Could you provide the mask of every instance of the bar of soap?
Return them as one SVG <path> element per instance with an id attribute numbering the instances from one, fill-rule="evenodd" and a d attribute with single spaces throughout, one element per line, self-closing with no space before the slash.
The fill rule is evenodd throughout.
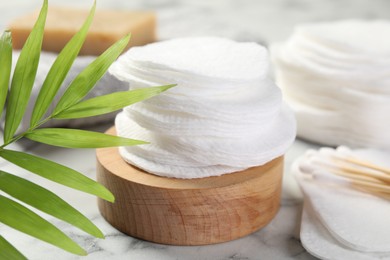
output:
<path id="1" fill-rule="evenodd" d="M 97 10 L 90 28 L 85 42 L 80 52 L 80 55 L 98 55 L 102 53 L 115 42 L 130 32 L 132 35 L 129 45 L 127 47 L 143 45 L 155 41 L 156 18 L 154 12 L 140 11 L 119 11 Z M 89 14 L 88 10 L 58 7 L 50 7 L 48 12 L 42 49 L 51 52 L 60 52 L 65 45 L 80 28 Z M 13 49 L 21 49 L 33 27 L 38 16 L 38 12 L 34 12 L 18 18 L 13 21 L 9 26 L 12 33 L 13 45 Z"/>

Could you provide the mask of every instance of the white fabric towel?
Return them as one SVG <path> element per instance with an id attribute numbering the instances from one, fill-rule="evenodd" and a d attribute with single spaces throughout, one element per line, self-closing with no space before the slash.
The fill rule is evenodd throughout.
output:
<path id="1" fill-rule="evenodd" d="M 121 155 L 128 162 L 157 175 L 180 178 L 196 178 L 214 176 L 237 171 L 263 164 L 285 153 L 295 138 L 295 119 L 289 109 L 283 104 L 280 90 L 268 77 L 269 64 L 267 51 L 264 47 L 254 43 L 238 43 L 227 39 L 210 37 L 176 39 L 133 48 L 119 58 L 117 62 L 110 68 L 110 72 L 119 79 L 129 82 L 131 89 L 177 83 L 176 87 L 149 100 L 127 107 L 116 119 L 117 133 L 122 136 L 150 141 L 149 145 L 120 148 Z"/>
<path id="2" fill-rule="evenodd" d="M 344 145 L 356 147 L 390 148 L 390 112 L 390 22 L 381 20 L 366 21 L 356 20 L 341 21 L 302 25 L 295 28 L 293 35 L 283 44 L 274 44 L 271 48 L 272 59 L 275 66 L 276 82 L 280 85 L 288 103 L 292 106 L 297 118 L 298 128 L 298 136 L 311 141 L 331 146 Z"/>

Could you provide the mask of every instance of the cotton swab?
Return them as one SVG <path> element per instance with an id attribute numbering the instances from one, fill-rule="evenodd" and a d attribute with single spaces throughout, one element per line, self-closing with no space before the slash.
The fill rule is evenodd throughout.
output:
<path id="1" fill-rule="evenodd" d="M 390 175 L 390 168 L 385 167 L 378 165 L 366 160 L 362 160 L 362 159 L 356 157 L 350 149 L 344 146 L 339 146 L 336 150 L 330 149 L 333 150 L 333 155 L 336 157 L 344 159 L 346 161 L 359 166 L 375 170 Z"/>
<path id="2" fill-rule="evenodd" d="M 390 191 L 385 188 L 384 190 L 383 187 L 371 187 L 367 185 L 362 184 L 355 181 L 351 181 L 345 178 L 334 175 L 330 175 L 320 174 L 317 171 L 315 174 L 311 175 L 311 180 L 317 181 L 329 185 L 337 185 L 337 187 L 348 187 L 353 188 L 362 192 L 367 192 L 383 198 L 386 199 L 390 199 Z"/>
<path id="3" fill-rule="evenodd" d="M 366 163 L 371 167 L 367 167 L 361 164 L 355 164 L 357 163 L 347 161 L 345 157 L 345 149 L 341 152 L 330 148 L 322 148 L 318 151 L 309 150 L 306 154 L 307 159 L 299 164 L 299 168 L 302 173 L 314 180 L 346 186 L 351 186 L 364 191 L 372 192 L 381 197 L 390 198 L 390 176 L 383 172 L 373 168 L 373 166 L 377 168 L 385 168 L 383 167 L 376 167 L 376 165 L 371 163 Z M 360 159 L 356 159 L 357 161 L 361 161 Z"/>
<path id="4" fill-rule="evenodd" d="M 377 183 L 370 182 L 368 181 L 351 178 L 350 175 L 346 174 L 343 173 L 337 176 L 331 174 L 330 175 L 328 171 L 311 166 L 313 165 L 307 164 L 302 164 L 301 166 L 300 164 L 300 169 L 307 174 L 309 174 L 313 179 L 336 182 L 339 184 L 348 185 L 355 185 L 368 188 L 374 189 L 377 191 L 385 192 L 390 194 L 390 186 Z"/>
<path id="5" fill-rule="evenodd" d="M 387 183 L 390 183 L 390 175 L 377 169 L 386 169 L 386 168 L 379 166 L 375 167 L 376 165 L 370 163 L 366 163 L 373 167 L 368 168 L 361 164 L 351 163 L 348 157 L 340 156 L 335 150 L 328 148 L 327 149 L 321 148 L 317 154 L 310 153 L 308 158 L 315 162 L 313 163 L 318 163 L 326 167 L 330 168 L 334 168 L 338 170 L 338 171 L 342 171 L 347 173 L 356 174 L 369 177 L 374 178 Z M 362 160 L 354 159 L 354 161 L 360 161 Z M 374 166 L 376 169 L 373 169 Z"/>

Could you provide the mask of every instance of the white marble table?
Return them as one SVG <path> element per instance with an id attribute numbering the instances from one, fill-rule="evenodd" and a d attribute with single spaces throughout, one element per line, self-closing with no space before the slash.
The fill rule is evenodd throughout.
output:
<path id="1" fill-rule="evenodd" d="M 0 161 L 1 170 L 17 173 L 54 191 L 78 209 L 93 221 L 106 235 L 106 239 L 96 239 L 62 222 L 51 217 L 47 217 L 51 222 L 58 226 L 83 247 L 88 251 L 89 255 L 81 259 L 195 259 L 288 259 L 292 258 L 299 259 L 314 259 L 302 247 L 299 240 L 299 231 L 298 227 L 301 209 L 301 201 L 294 182 L 290 176 L 286 175 L 284 181 L 283 197 L 280 210 L 274 220 L 263 229 L 249 236 L 230 242 L 207 246 L 168 246 L 146 242 L 125 235 L 110 226 L 99 214 L 96 203 L 96 198 L 52 183 L 16 167 L 4 161 Z M 91 178 L 95 178 L 95 155 L 93 149 L 85 149 L 74 150 L 55 148 L 44 145 L 38 145 L 29 141 L 25 141 L 13 147 L 17 149 L 27 150 L 32 153 L 66 165 L 84 173 Z M 4 226 L 0 226 L 0 233 L 30 258 L 38 260 L 47 259 L 77 259 L 81 258 L 62 251 L 45 243 L 35 240 L 28 236 Z M 291 160 L 306 149 L 307 144 L 297 141 L 287 156 L 286 165 L 290 164 Z M 110 125 L 97 126 L 92 129 L 102 131 Z"/>
<path id="2" fill-rule="evenodd" d="M 0 159 L 0 169 L 24 176 L 45 186 L 59 194 L 96 223 L 106 235 L 106 240 L 94 239 L 70 226 L 48 216 L 50 221 L 61 228 L 88 251 L 89 255 L 83 258 L 75 256 L 36 240 L 0 224 L 0 233 L 31 259 L 95 259 L 238 259 L 316 259 L 305 251 L 299 240 L 299 223 L 302 204 L 300 192 L 294 180 L 288 173 L 292 161 L 310 147 L 316 147 L 298 139 L 286 156 L 286 167 L 283 185 L 283 196 L 279 212 L 272 222 L 260 231 L 241 239 L 217 245 L 185 247 L 160 245 L 143 241 L 124 235 L 110 226 L 99 214 L 96 203 L 96 198 L 43 180 Z M 251 0 L 241 1 L 227 0 L 199 1 L 158 0 L 98 0 L 98 8 L 139 9 L 156 10 L 160 22 L 158 29 L 160 39 L 193 35 L 217 35 L 244 41 L 254 41 L 268 43 L 285 39 L 290 33 L 295 24 L 303 22 L 348 18 L 390 18 L 390 2 L 375 0 L 370 1 L 360 0 L 347 0 L 333 1 L 285 0 L 263 1 Z M 94 149 L 74 150 L 55 148 L 26 141 L 15 145 L 15 149 L 26 150 L 32 153 L 58 162 L 80 171 L 93 178 L 95 177 L 95 160 Z M 3 29 L 10 20 L 23 12 L 39 8 L 41 1 L 22 0 L 12 1 L 0 0 L 0 28 Z M 90 6 L 92 1 L 67 0 L 65 5 Z M 91 127 L 102 132 L 111 125 L 110 124 Z M 65 4 L 59 0 L 49 0 L 50 4 Z"/>

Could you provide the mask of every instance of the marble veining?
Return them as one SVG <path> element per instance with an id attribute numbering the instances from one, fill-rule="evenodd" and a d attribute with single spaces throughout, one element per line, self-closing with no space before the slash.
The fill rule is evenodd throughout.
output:
<path id="1" fill-rule="evenodd" d="M 85 257 L 75 256 L 2 225 L 0 225 L 0 233 L 31 259 L 36 260 L 54 259 L 58 260 L 67 259 L 139 259 L 143 260 L 154 259 L 211 259 L 221 260 L 268 259 L 317 259 L 305 251 L 299 240 L 299 225 L 302 206 L 302 198 L 295 181 L 289 173 L 289 168 L 293 160 L 306 150 L 317 146 L 301 140 L 297 140 L 286 156 L 281 208 L 271 223 L 261 230 L 241 239 L 216 245 L 187 247 L 183 246 L 167 246 L 144 241 L 124 235 L 109 225 L 99 214 L 96 203 L 96 198 L 58 185 L 27 172 L 0 159 L 0 166 L 2 170 L 18 174 L 40 184 L 57 193 L 92 220 L 107 235 L 104 240 L 94 238 L 65 223 L 45 215 L 48 220 L 62 229 L 72 238 L 88 251 L 89 255 Z M 294 25 L 298 23 L 325 20 L 331 20 L 347 18 L 364 18 L 368 19 L 379 18 L 390 19 L 390 2 L 383 0 L 342 0 L 338 1 L 280 0 L 269 1 L 263 0 L 215 0 L 211 1 L 203 0 L 182 1 L 176 0 L 134 0 L 130 1 L 120 0 L 98 0 L 98 8 L 131 9 L 142 9 L 155 10 L 158 15 L 158 33 L 160 40 L 183 36 L 214 35 L 226 37 L 241 41 L 254 41 L 267 44 L 285 39 L 290 35 Z M 12 149 L 27 150 L 32 153 L 61 163 L 84 173 L 91 178 L 95 178 L 95 155 L 93 149 L 83 149 L 73 150 L 51 147 L 26 141 L 12 145 Z M 0 29 L 4 29 L 11 19 L 25 12 L 39 8 L 41 1 L 20 0 L 14 1 L 0 0 Z M 58 0 L 50 0 L 49 4 L 90 7 L 92 1 L 69 0 L 65 2 Z M 92 129 L 103 132 L 110 124 L 98 126 L 93 126 Z"/>

